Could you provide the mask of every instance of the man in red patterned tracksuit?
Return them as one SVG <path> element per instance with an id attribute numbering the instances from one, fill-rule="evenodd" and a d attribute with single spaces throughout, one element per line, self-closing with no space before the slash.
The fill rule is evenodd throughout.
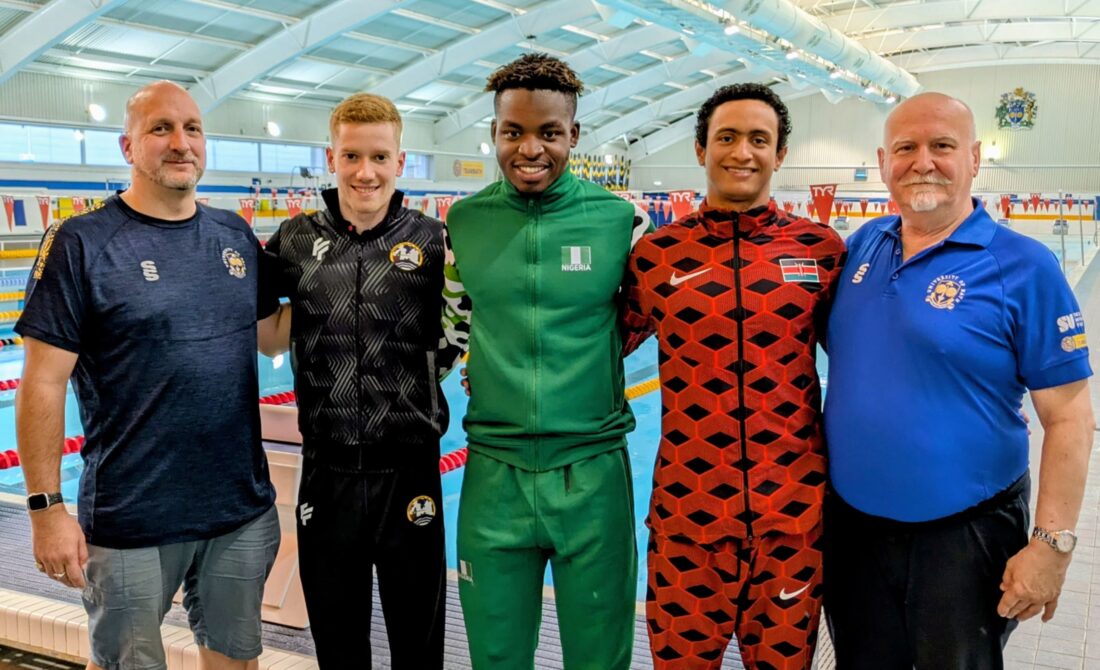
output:
<path id="1" fill-rule="evenodd" d="M 699 162 L 706 170 L 708 189 L 702 208 L 640 240 L 633 252 L 628 269 L 625 327 L 628 350 L 656 331 L 660 340 L 663 421 L 649 520 L 647 618 L 655 669 L 718 669 L 731 634 L 736 634 L 747 669 L 809 669 L 815 648 L 821 595 L 821 510 L 826 472 L 815 354 L 833 284 L 843 265 L 844 243 L 831 228 L 778 211 L 770 196 L 770 180 L 786 155 L 790 121 L 786 106 L 770 89 L 757 83 L 720 88 L 699 110 L 695 147 Z"/>

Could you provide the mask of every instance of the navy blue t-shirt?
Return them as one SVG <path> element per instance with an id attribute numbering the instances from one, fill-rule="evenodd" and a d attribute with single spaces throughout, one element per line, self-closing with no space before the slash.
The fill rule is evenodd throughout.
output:
<path id="1" fill-rule="evenodd" d="M 218 536 L 256 518 L 274 503 L 274 495 L 260 441 L 255 320 L 272 314 L 279 304 L 274 296 L 260 295 L 260 246 L 247 224 L 233 213 L 199 205 L 195 216 L 183 221 L 163 221 L 138 214 L 115 195 L 99 209 L 53 225 L 46 234 L 29 281 L 25 308 L 15 331 L 79 355 L 72 378 L 86 435 L 82 452 L 85 462 L 78 503 L 78 517 L 89 544 L 119 548 L 153 546 Z"/>

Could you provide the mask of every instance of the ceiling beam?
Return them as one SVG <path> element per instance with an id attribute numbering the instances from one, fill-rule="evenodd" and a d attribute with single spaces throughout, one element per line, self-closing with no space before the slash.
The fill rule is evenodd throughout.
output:
<path id="1" fill-rule="evenodd" d="M 372 92 L 396 100 L 458 68 L 491 55 L 520 41 L 559 28 L 563 24 L 596 13 L 592 0 L 554 0 L 537 6 L 522 16 L 506 17 L 484 29 L 478 34 L 454 42 L 442 50 L 400 70 L 374 88 Z"/>
<path id="2" fill-rule="evenodd" d="M 98 16 L 122 4 L 126 0 L 53 0 L 24 19 L 0 38 L 0 83 L 9 79 L 24 66 L 34 61 L 37 57 Z"/>
<path id="3" fill-rule="evenodd" d="M 190 89 L 201 111 L 209 112 L 230 96 L 277 67 L 359 25 L 387 13 L 397 4 L 391 0 L 336 0 L 292 26 L 266 39 L 201 80 Z"/>
<path id="4" fill-rule="evenodd" d="M 680 39 L 681 34 L 655 24 L 647 26 L 623 31 L 607 41 L 594 44 L 566 56 L 563 59 L 570 67 L 580 74 L 605 64 L 620 60 L 641 50 Z M 435 123 L 434 128 L 434 138 L 437 143 L 441 143 L 493 114 L 493 93 L 484 93 L 467 105 Z"/>

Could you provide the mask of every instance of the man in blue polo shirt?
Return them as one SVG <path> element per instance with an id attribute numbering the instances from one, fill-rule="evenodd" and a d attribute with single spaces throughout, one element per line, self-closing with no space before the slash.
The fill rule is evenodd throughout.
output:
<path id="1" fill-rule="evenodd" d="M 889 114 L 879 155 L 881 173 L 902 214 L 871 221 L 850 237 L 848 263 L 840 279 L 828 329 L 830 372 L 825 415 L 832 493 L 826 507 L 825 608 L 840 667 L 848 669 L 1001 668 L 1003 644 L 1016 623 L 1042 612 L 1044 621 L 1053 616 L 1075 541 L 1073 532 L 1081 505 L 1094 424 L 1086 379 L 1091 375 L 1081 312 L 1051 252 L 1039 243 L 996 224 L 969 193 L 981 159 L 972 113 L 962 102 L 935 92 L 911 98 Z M 1029 534 L 1028 432 L 1017 408 L 1028 389 L 1045 432 L 1034 530 Z"/>

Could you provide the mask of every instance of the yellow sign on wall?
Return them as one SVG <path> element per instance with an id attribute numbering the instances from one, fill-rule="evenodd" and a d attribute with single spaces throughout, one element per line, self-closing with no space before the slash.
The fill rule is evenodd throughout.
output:
<path id="1" fill-rule="evenodd" d="M 453 164 L 453 173 L 455 177 L 462 178 L 484 178 L 485 174 L 485 166 L 484 162 L 475 160 L 471 161 L 465 161 L 456 159 Z"/>

